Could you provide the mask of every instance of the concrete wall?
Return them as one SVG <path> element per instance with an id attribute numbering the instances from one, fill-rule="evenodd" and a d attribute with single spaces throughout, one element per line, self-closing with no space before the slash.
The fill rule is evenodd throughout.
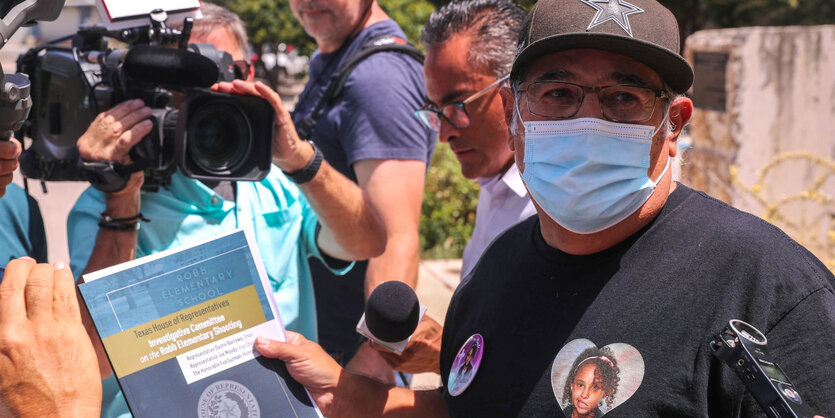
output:
<path id="1" fill-rule="evenodd" d="M 697 70 L 692 96 L 696 106 L 690 128 L 691 149 L 682 173 L 684 181 L 743 210 L 762 217 L 777 225 L 808 248 L 835 270 L 835 118 L 835 26 L 807 27 L 759 27 L 702 31 L 694 34 L 686 40 L 685 56 Z"/>

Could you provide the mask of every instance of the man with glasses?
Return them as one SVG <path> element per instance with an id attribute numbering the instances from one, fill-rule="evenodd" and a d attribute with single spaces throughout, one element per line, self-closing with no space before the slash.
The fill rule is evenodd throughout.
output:
<path id="1" fill-rule="evenodd" d="M 804 404 L 828 417 L 835 413 L 835 393 L 829 364 L 835 351 L 835 278 L 820 261 L 774 226 L 671 180 L 670 161 L 677 154 L 676 140 L 692 112 L 692 102 L 682 95 L 693 83 L 692 67 L 677 53 L 680 46 L 676 18 L 655 0 L 539 0 L 526 19 L 507 89 L 501 91 L 516 161 L 539 214 L 507 230 L 487 249 L 467 280 L 455 291 L 444 325 L 440 365 L 444 389 L 424 392 L 387 387 L 340 369 L 326 360 L 318 347 L 293 333 L 288 344 L 259 338 L 255 347 L 267 355 L 284 360 L 291 374 L 308 388 L 327 416 L 372 416 L 389 412 L 417 416 L 600 416 L 760 416 L 763 412 L 737 376 L 713 354 L 709 342 L 733 319 L 741 319 L 766 332 L 769 352 L 794 383 Z M 455 369 L 474 340 L 482 347 L 469 386 L 452 385 Z"/>
<path id="2" fill-rule="evenodd" d="M 427 103 L 415 113 L 425 124 L 439 134 L 439 141 L 448 144 L 460 163 L 462 174 L 467 178 L 477 180 L 481 186 L 473 234 L 463 253 L 461 277 L 465 278 L 488 245 L 502 232 L 511 226 L 533 215 L 535 211 L 515 165 L 509 145 L 498 88 L 506 84 L 524 12 L 517 4 L 509 0 L 470 0 L 452 2 L 433 12 L 421 33 L 421 42 L 426 49 L 424 71 L 427 93 Z"/>
<path id="3" fill-rule="evenodd" d="M 135 173 L 126 187 L 118 192 L 104 193 L 90 187 L 77 201 L 68 218 L 68 235 L 72 269 L 76 276 L 167 249 L 196 242 L 240 227 L 250 228 L 254 233 L 284 326 L 315 340 L 317 330 L 314 297 L 308 258 L 316 258 L 338 275 L 350 269 L 351 263 L 343 260 L 363 259 L 377 255 L 385 248 L 385 231 L 374 208 L 368 205 L 357 186 L 318 158 L 311 147 L 294 137 L 286 137 L 290 116 L 281 106 L 279 96 L 271 91 L 266 96 L 276 110 L 276 137 L 273 142 L 274 165 L 264 180 L 256 182 L 232 181 L 204 181 L 188 178 L 178 171 L 172 175 L 171 184 L 155 192 L 141 192 L 142 172 Z M 130 101 L 118 105 L 98 117 L 78 142 L 80 154 L 87 160 L 113 160 L 126 164 L 130 148 L 150 131 L 149 109 L 140 102 Z M 202 3 L 203 18 L 195 21 L 190 41 L 214 44 L 217 49 L 228 51 L 238 62 L 247 56 L 247 42 L 243 24 L 237 15 L 215 5 Z M 99 354 L 99 364 L 104 378 L 102 416 L 129 416 L 128 410 L 92 324 L 88 322 L 89 330 Z M 304 167 L 315 167 L 311 160 L 322 164 L 306 172 L 307 178 L 298 185 L 280 171 L 296 172 Z M 240 74 L 251 81 L 252 73 L 243 68 Z M 138 225 L 143 217 L 151 221 Z"/>
<path id="4" fill-rule="evenodd" d="M 460 278 L 465 278 L 492 241 L 506 229 L 536 213 L 516 166 L 508 142 L 507 128 L 498 89 L 506 84 L 525 11 L 511 0 L 465 0 L 452 2 L 434 11 L 422 29 L 421 42 L 426 49 L 424 70 L 427 92 L 426 104 L 415 112 L 416 116 L 439 135 L 439 140 L 448 144 L 460 163 L 462 174 L 467 178 L 477 180 L 481 186 L 473 234 L 464 251 Z M 441 326 L 432 318 L 424 317 L 412 337 L 406 351 L 401 355 L 394 354 L 380 345 L 371 344 L 396 370 L 412 373 L 439 372 Z"/>

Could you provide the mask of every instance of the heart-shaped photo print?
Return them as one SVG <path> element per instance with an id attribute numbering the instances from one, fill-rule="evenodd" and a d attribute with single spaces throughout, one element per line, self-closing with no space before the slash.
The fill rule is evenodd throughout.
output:
<path id="1" fill-rule="evenodd" d="M 567 418 L 575 417 L 601 417 L 627 400 L 638 390 L 644 375 L 644 361 L 639 351 L 630 345 L 623 343 L 615 343 L 599 348 L 591 341 L 586 339 L 576 339 L 565 345 L 554 359 L 551 372 L 551 383 L 557 402 Z"/>

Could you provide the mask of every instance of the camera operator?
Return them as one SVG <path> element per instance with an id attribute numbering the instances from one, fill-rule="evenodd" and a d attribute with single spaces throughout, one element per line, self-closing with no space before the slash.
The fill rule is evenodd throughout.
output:
<path id="1" fill-rule="evenodd" d="M 261 182 L 205 182 L 187 178 L 180 172 L 173 174 L 171 185 L 154 192 L 139 192 L 144 179 L 141 173 L 134 174 L 123 191 L 105 194 L 90 187 L 79 199 L 68 218 L 69 245 L 74 274 L 93 271 L 135 258 L 196 241 L 239 227 L 247 227 L 254 231 L 285 327 L 315 339 L 317 335 L 314 298 L 307 258 L 319 258 L 335 273 L 345 273 L 352 265 L 344 260 L 365 259 L 380 254 L 385 247 L 385 231 L 375 210 L 367 204 L 359 188 L 324 162 L 315 170 L 321 157 L 310 144 L 286 135 L 286 127 L 292 123 L 277 94 L 267 97 L 276 112 L 276 136 L 273 140 L 273 161 L 277 164 Z M 129 164 L 128 151 L 150 131 L 150 109 L 137 101 L 127 101 L 101 113 L 77 142 L 83 159 L 94 161 L 106 160 Z M 248 53 L 244 27 L 236 15 L 220 7 L 204 3 L 201 7 L 204 17 L 195 21 L 190 41 L 208 43 L 233 55 L 243 77 L 251 79 L 252 73 L 243 62 Z M 103 416 L 128 415 L 128 409 L 113 377 L 104 381 Z M 103 379 L 112 373 L 98 337 L 94 339 Z M 297 187 L 281 170 L 301 183 Z M 92 321 L 88 321 L 88 331 L 95 336 Z M 141 217 L 151 220 L 137 227 Z M 300 172 L 309 176 L 300 181 Z"/>

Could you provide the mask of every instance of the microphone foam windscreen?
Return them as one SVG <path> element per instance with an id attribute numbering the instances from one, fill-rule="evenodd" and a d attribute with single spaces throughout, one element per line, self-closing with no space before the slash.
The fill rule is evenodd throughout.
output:
<path id="1" fill-rule="evenodd" d="M 398 342 L 406 339 L 414 332 L 419 322 L 420 306 L 415 292 L 405 283 L 397 281 L 383 282 L 373 290 L 366 303 L 365 318 L 367 328 L 377 338 L 386 342 Z"/>
<path id="2" fill-rule="evenodd" d="M 147 45 L 138 45 L 131 48 L 126 55 L 123 65 L 123 70 L 129 77 L 141 81 L 165 86 L 198 87 L 208 87 L 217 82 L 219 71 L 216 64 L 210 59 L 190 51 Z"/>

